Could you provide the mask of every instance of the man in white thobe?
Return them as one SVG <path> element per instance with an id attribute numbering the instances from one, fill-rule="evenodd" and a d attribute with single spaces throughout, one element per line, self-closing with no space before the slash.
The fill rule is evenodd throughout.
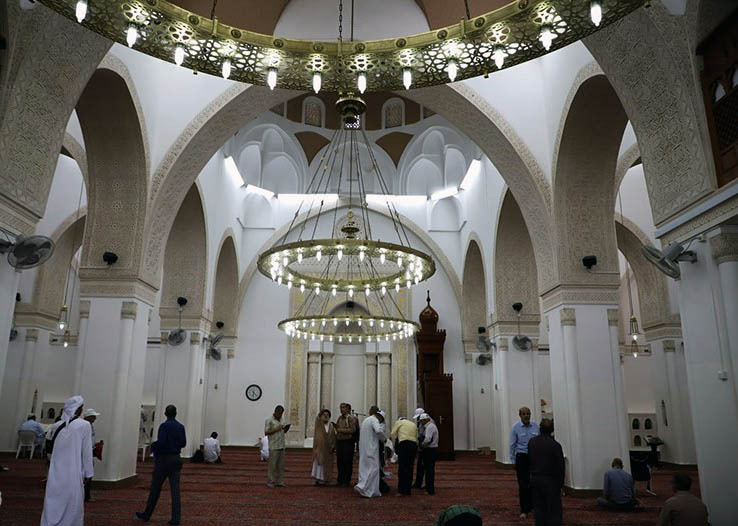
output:
<path id="1" fill-rule="evenodd" d="M 379 447 L 380 443 L 383 444 L 386 440 L 384 423 L 383 425 L 377 417 L 379 410 L 376 406 L 372 406 L 369 411 L 370 416 L 365 419 L 360 428 L 359 451 L 359 479 L 357 484 L 354 488 L 361 496 L 369 498 L 381 496 L 380 489 L 380 468 Z"/>
<path id="2" fill-rule="evenodd" d="M 82 414 L 83 402 L 82 396 L 74 396 L 66 401 L 61 422 L 54 441 L 54 447 L 47 480 L 43 512 L 40 526 L 84 526 L 84 480 L 93 476 L 92 445 L 92 435 L 90 423 L 78 417 Z"/>

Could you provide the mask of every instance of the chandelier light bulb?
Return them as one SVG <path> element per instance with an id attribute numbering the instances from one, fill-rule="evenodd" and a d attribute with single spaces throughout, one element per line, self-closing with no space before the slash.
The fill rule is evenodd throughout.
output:
<path id="1" fill-rule="evenodd" d="M 87 10 L 88 6 L 87 0 L 78 0 L 75 11 L 77 21 L 80 23 L 84 20 L 87 14 Z"/>
<path id="2" fill-rule="evenodd" d="M 231 62 L 229 59 L 225 59 L 222 64 L 222 75 L 224 79 L 228 79 L 230 77 L 231 73 Z"/>
<path id="3" fill-rule="evenodd" d="M 633 342 L 637 342 L 638 338 L 638 335 L 636 334 L 632 334 L 632 338 Z"/>
<path id="4" fill-rule="evenodd" d="M 357 321 L 358 326 L 362 326 L 362 320 L 360 317 Z"/>
<path id="5" fill-rule="evenodd" d="M 398 267 L 402 268 L 403 266 L 403 261 L 402 257 L 398 257 L 397 262 Z"/>
<path id="6" fill-rule="evenodd" d="M 300 288 L 300 292 L 303 293 L 304 293 L 305 289 L 305 287 L 304 283 L 301 283 Z"/>
<path id="7" fill-rule="evenodd" d="M 380 263 L 383 264 L 385 263 L 386 259 L 385 253 L 383 251 L 380 255 Z"/>
<path id="8" fill-rule="evenodd" d="M 632 355 L 633 355 L 634 358 L 637 358 L 638 354 L 637 351 L 633 351 Z"/>
<path id="9" fill-rule="evenodd" d="M 338 320 L 336 319 L 334 319 L 333 322 L 334 327 L 337 326 L 338 322 Z"/>
<path id="10" fill-rule="evenodd" d="M 409 280 L 407 280 L 406 283 L 407 288 L 410 289 L 412 284 L 413 283 Z"/>
<path id="11" fill-rule="evenodd" d="M 332 335 L 329 337 L 329 341 L 332 342 L 333 342 L 333 337 Z"/>
<path id="12" fill-rule="evenodd" d="M 409 90 L 412 84 L 412 72 L 410 68 L 405 68 L 403 71 L 403 84 L 406 89 Z"/>
<path id="13" fill-rule="evenodd" d="M 267 78 L 267 85 L 269 86 L 270 90 L 272 90 L 276 87 L 277 81 L 277 72 L 276 68 L 272 68 L 274 67 L 268 69 Z"/>
<path id="14" fill-rule="evenodd" d="M 60 330 L 64 330 L 66 326 L 66 323 L 64 321 L 60 321 L 58 325 L 58 326 Z"/>
<path id="15" fill-rule="evenodd" d="M 334 296 L 335 297 L 337 293 L 337 287 L 334 285 L 332 288 L 331 292 L 332 296 Z"/>
<path id="16" fill-rule="evenodd" d="M 539 38 L 542 44 L 547 51 L 551 49 L 552 42 L 555 37 L 552 29 L 550 25 L 543 25 L 541 28 Z"/>
<path id="17" fill-rule="evenodd" d="M 69 343 L 67 343 L 69 342 L 65 340 L 63 343 L 63 347 L 66 348 L 68 348 Z"/>
<path id="18" fill-rule="evenodd" d="M 342 336 L 339 336 L 338 340 L 340 344 L 341 342 L 342 344 L 343 339 L 342 341 Z"/>
<path id="19" fill-rule="evenodd" d="M 365 289 L 365 294 L 367 297 L 370 296 L 371 292 L 370 288 L 368 285 Z"/>
<path id="20" fill-rule="evenodd" d="M 353 288 L 349 288 L 348 293 L 349 297 L 353 297 L 354 293 L 354 289 Z"/>
<path id="21" fill-rule="evenodd" d="M 319 248 L 316 253 L 316 257 L 317 261 L 320 261 L 322 257 L 322 252 Z"/>
<path id="22" fill-rule="evenodd" d="M 315 334 L 313 333 L 311 333 L 311 339 L 314 340 L 315 340 Z"/>
<path id="23" fill-rule="evenodd" d="M 132 48 L 135 44 L 138 38 L 138 31 L 135 25 L 129 25 L 126 32 L 126 39 L 128 47 Z"/>
<path id="24" fill-rule="evenodd" d="M 297 255 L 297 262 L 300 263 L 302 262 L 303 258 L 302 252 L 298 252 Z"/>
<path id="25" fill-rule="evenodd" d="M 364 261 L 365 255 L 365 251 L 362 249 L 359 254 L 359 259 L 362 263 Z"/>
<path id="26" fill-rule="evenodd" d="M 291 280 L 289 280 L 287 284 L 288 289 L 291 289 L 293 284 L 293 281 Z"/>
<path id="27" fill-rule="evenodd" d="M 386 286 L 382 284 L 381 291 L 382 296 L 385 296 L 387 291 Z"/>
<path id="28" fill-rule="evenodd" d="M 316 285 L 315 290 L 316 297 L 318 295 L 320 295 L 320 289 L 319 285 Z"/>
<path id="29" fill-rule="evenodd" d="M 346 318 L 345 323 L 346 326 L 349 326 L 350 320 L 350 318 Z"/>
<path id="30" fill-rule="evenodd" d="M 380 322 L 380 328 L 384 328 L 384 322 L 382 319 Z"/>
<path id="31" fill-rule="evenodd" d="M 360 335 L 358 339 L 359 343 L 362 343 L 362 338 Z"/>
<path id="32" fill-rule="evenodd" d="M 324 336 L 322 333 L 320 336 L 320 341 L 323 342 L 324 340 Z"/>
<path id="33" fill-rule="evenodd" d="M 602 20 L 602 9 L 601 0 L 592 0 L 590 3 L 590 14 L 592 22 L 595 26 L 599 26 Z"/>
<path id="34" fill-rule="evenodd" d="M 351 343 L 352 343 L 352 336 L 348 336 L 348 342 Z"/>
<path id="35" fill-rule="evenodd" d="M 284 256 L 283 259 L 283 266 L 286 267 L 289 265 L 289 258 L 286 256 Z"/>
<path id="36" fill-rule="evenodd" d="M 374 325 L 374 320 L 372 319 L 370 319 L 369 322 L 370 327 L 373 327 Z"/>
<path id="37" fill-rule="evenodd" d="M 457 62 L 453 59 L 449 59 L 446 66 L 446 72 L 451 82 L 454 82 L 457 76 L 458 72 L 458 67 Z"/>
<path id="38" fill-rule="evenodd" d="M 320 90 L 322 86 L 322 75 L 321 73 L 317 71 L 313 73 L 312 80 L 312 85 L 313 89 L 316 94 L 319 93 Z"/>
<path id="39" fill-rule="evenodd" d="M 372 337 L 370 336 L 371 335 L 367 336 L 367 341 L 370 342 L 372 341 Z"/>
<path id="40" fill-rule="evenodd" d="M 283 280 L 282 281 L 282 276 L 278 276 L 277 281 L 278 284 L 281 285 Z"/>
<path id="41" fill-rule="evenodd" d="M 365 91 L 367 87 L 367 77 L 365 72 L 361 72 L 358 74 L 357 81 L 357 88 L 362 95 Z"/>
<path id="42" fill-rule="evenodd" d="M 310 326 L 313 327 L 315 327 L 315 321 L 313 320 L 311 320 Z"/>
<path id="43" fill-rule="evenodd" d="M 337 259 L 340 261 L 342 259 L 343 255 L 343 251 L 342 249 L 338 249 L 337 254 Z"/>
<path id="44" fill-rule="evenodd" d="M 400 289 L 400 285 L 398 281 L 395 285 L 395 289 L 399 294 Z"/>
<path id="45" fill-rule="evenodd" d="M 181 66 L 183 64 L 185 57 L 185 49 L 181 46 L 177 46 L 175 50 L 174 57 L 174 61 L 177 66 Z"/>
<path id="46" fill-rule="evenodd" d="M 321 324 L 322 327 L 325 327 L 326 323 L 326 319 L 322 319 Z"/>
<path id="47" fill-rule="evenodd" d="M 505 54 L 503 46 L 496 46 L 493 53 L 493 57 L 495 64 L 498 69 L 502 68 L 504 64 Z"/>

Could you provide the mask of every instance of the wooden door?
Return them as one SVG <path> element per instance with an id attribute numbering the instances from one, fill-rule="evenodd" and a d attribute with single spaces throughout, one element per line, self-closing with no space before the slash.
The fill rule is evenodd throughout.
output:
<path id="1" fill-rule="evenodd" d="M 453 378 L 450 374 L 440 376 L 426 377 L 425 382 L 425 409 L 435 421 L 439 431 L 439 443 L 438 458 L 441 460 L 454 460 L 453 398 L 452 386 Z"/>

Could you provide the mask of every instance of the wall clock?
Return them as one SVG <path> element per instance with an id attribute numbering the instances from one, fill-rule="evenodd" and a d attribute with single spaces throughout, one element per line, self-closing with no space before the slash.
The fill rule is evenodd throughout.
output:
<path id="1" fill-rule="evenodd" d="M 247 388 L 245 392 L 246 397 L 251 401 L 256 401 L 260 399 L 262 395 L 262 390 L 259 386 L 255 384 L 250 384 Z"/>

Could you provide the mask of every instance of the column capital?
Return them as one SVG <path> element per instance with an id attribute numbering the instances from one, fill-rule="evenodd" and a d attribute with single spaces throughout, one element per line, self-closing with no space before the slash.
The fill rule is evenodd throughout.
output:
<path id="1" fill-rule="evenodd" d="M 37 328 L 29 328 L 26 330 L 25 337 L 25 341 L 37 341 L 39 333 Z"/>
<path id="2" fill-rule="evenodd" d="M 79 314 L 80 318 L 89 318 L 90 312 L 91 304 L 90 300 L 81 300 L 79 303 Z"/>
<path id="3" fill-rule="evenodd" d="M 161 331 L 160 334 L 160 341 L 162 345 L 166 345 L 168 343 L 168 339 L 169 331 Z"/>
<path id="4" fill-rule="evenodd" d="M 663 340 L 662 345 L 664 353 L 665 352 L 675 352 L 676 350 L 676 344 L 675 340 L 667 339 L 668 340 Z"/>
<path id="5" fill-rule="evenodd" d="M 391 363 L 391 354 L 389 353 L 379 353 L 378 356 L 378 361 L 379 365 L 390 365 Z"/>
<path id="6" fill-rule="evenodd" d="M 590 286 L 571 284 L 559 285 L 541 295 L 541 311 L 546 313 L 561 305 L 573 304 L 580 305 L 606 305 L 617 306 L 619 303 L 619 297 L 618 286 L 608 286 L 604 285 L 596 286 Z"/>
<path id="7" fill-rule="evenodd" d="M 198 345 L 202 343 L 202 336 L 201 332 L 197 331 L 190 331 L 190 344 L 193 345 Z"/>
<path id="8" fill-rule="evenodd" d="M 235 350 L 233 349 L 227 349 L 227 359 L 234 359 L 235 357 Z"/>
<path id="9" fill-rule="evenodd" d="M 333 357 L 334 357 L 333 353 L 329 353 L 323 352 L 322 355 L 322 363 L 325 365 L 333 364 Z"/>
<path id="10" fill-rule="evenodd" d="M 618 326 L 619 318 L 619 310 L 617 309 L 607 309 L 607 311 L 608 325 L 617 327 Z"/>
<path id="11" fill-rule="evenodd" d="M 576 312 L 574 308 L 562 308 L 560 316 L 561 316 L 560 321 L 562 326 L 572 326 L 576 325 Z"/>
<path id="12" fill-rule="evenodd" d="M 472 363 L 473 359 L 473 357 L 472 353 L 468 352 L 466 352 L 464 353 L 465 363 L 468 363 L 466 364 Z"/>
<path id="13" fill-rule="evenodd" d="M 712 254 L 718 265 L 725 262 L 738 261 L 738 232 L 724 232 L 710 238 L 710 242 L 712 250 Z"/>
<path id="14" fill-rule="evenodd" d="M 121 319 L 136 319 L 137 313 L 137 303 L 134 301 L 123 301 L 121 307 Z"/>
<path id="15" fill-rule="evenodd" d="M 497 350 L 500 351 L 504 352 L 509 350 L 509 341 L 507 337 L 502 337 L 497 340 Z"/>
<path id="16" fill-rule="evenodd" d="M 377 355 L 374 353 L 369 353 L 365 354 L 365 359 L 366 365 L 375 366 L 377 365 Z"/>
<path id="17" fill-rule="evenodd" d="M 308 354 L 307 360 L 308 364 L 318 364 L 320 363 L 321 353 L 319 352 L 313 351 L 309 351 Z"/>

